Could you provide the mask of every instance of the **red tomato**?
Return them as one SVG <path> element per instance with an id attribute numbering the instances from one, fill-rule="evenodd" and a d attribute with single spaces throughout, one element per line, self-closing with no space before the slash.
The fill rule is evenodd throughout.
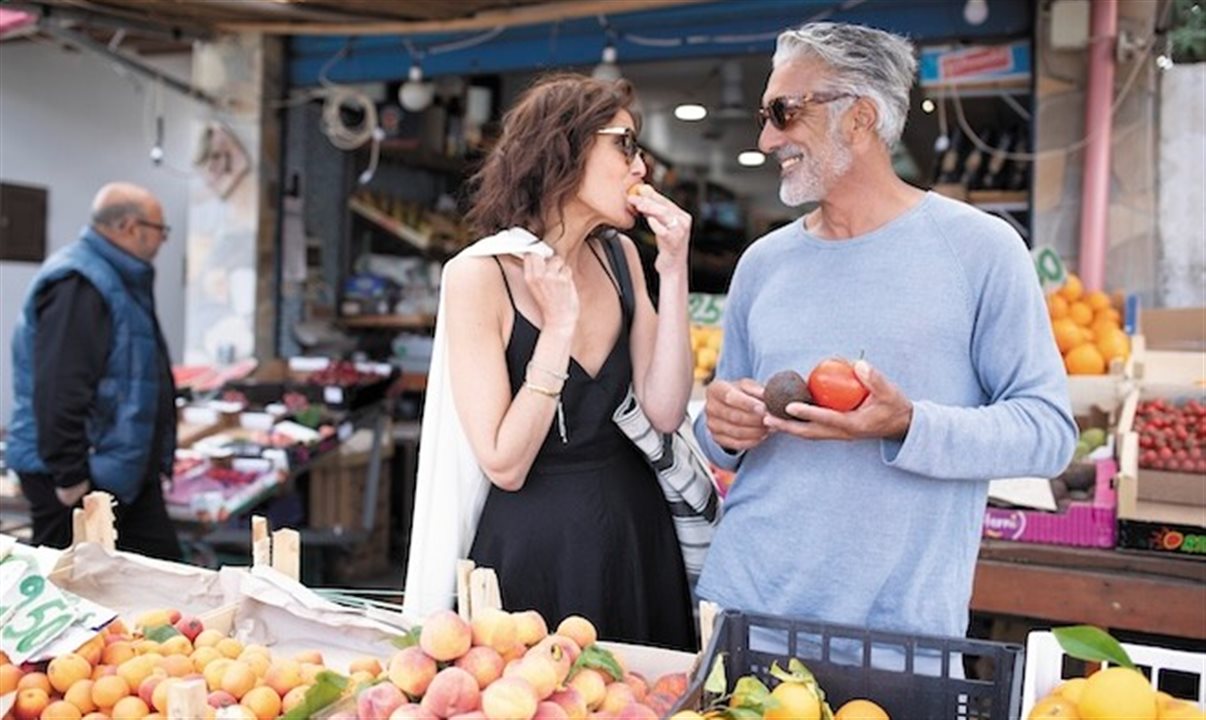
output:
<path id="1" fill-rule="evenodd" d="M 856 375 L 852 364 L 846 360 L 838 358 L 821 361 L 810 373 L 807 383 L 814 402 L 820 406 L 843 412 L 854 410 L 864 401 L 869 392 Z"/>

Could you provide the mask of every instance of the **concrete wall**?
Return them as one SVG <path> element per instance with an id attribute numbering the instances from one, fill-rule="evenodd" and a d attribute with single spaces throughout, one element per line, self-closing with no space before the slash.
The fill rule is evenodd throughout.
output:
<path id="1" fill-rule="evenodd" d="M 1136 68 L 1137 59 L 1122 63 L 1116 67 L 1115 99 L 1119 98 L 1129 78 L 1135 77 L 1114 117 L 1111 156 L 1111 180 L 1105 289 L 1137 292 L 1146 306 L 1154 305 L 1160 295 L 1157 268 L 1159 248 L 1156 218 L 1157 177 L 1156 70 L 1149 56 Z M 1036 162 L 1034 201 L 1034 247 L 1050 246 L 1058 251 L 1072 271 L 1076 269 L 1079 253 L 1084 153 L 1076 146 L 1084 139 L 1087 74 L 1086 50 L 1054 50 L 1049 43 L 1050 12 L 1039 13 L 1036 29 L 1037 83 L 1037 148 L 1041 155 Z M 1151 38 L 1158 4 L 1149 0 L 1120 0 L 1118 29 L 1135 37 Z"/>
<path id="2" fill-rule="evenodd" d="M 1159 258 L 1160 304 L 1169 307 L 1206 306 L 1206 62 L 1189 65 L 1178 65 L 1161 74 L 1159 170 L 1159 223 L 1161 246 Z"/>
<path id="3" fill-rule="evenodd" d="M 121 178 L 155 190 L 164 204 L 166 222 L 172 226 L 172 236 L 156 258 L 156 298 L 159 317 L 174 361 L 182 359 L 184 327 L 184 240 L 187 235 L 189 197 L 187 175 L 199 119 L 206 115 L 202 107 L 152 83 L 115 72 L 111 64 L 96 57 L 41 43 L 13 42 L 0 44 L 0 179 L 49 189 L 47 254 L 73 241 L 86 221 L 92 196 L 103 183 Z M 33 263 L 0 263 L 0 426 L 9 424 L 11 412 L 11 336 L 24 294 L 38 267 Z M 165 122 L 165 163 L 157 168 L 148 160 L 154 137 L 154 110 L 161 95 Z M 190 76 L 190 55 L 150 57 L 151 64 L 185 80 Z"/>

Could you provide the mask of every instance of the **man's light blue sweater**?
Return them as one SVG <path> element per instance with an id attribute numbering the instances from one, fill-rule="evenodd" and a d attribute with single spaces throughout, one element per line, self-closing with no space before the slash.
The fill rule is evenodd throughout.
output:
<path id="1" fill-rule="evenodd" d="M 1002 220 L 931 192 L 917 205 L 879 229 L 849 240 L 824 240 L 807 233 L 799 220 L 758 240 L 741 257 L 726 301 L 723 346 L 716 377 L 729 381 L 749 377 L 763 383 L 777 371 L 793 369 L 806 376 L 819 361 L 834 355 L 856 358 L 861 354 L 914 402 L 913 421 L 904 441 L 811 441 L 777 433 L 738 458 L 720 449 L 706 429 L 706 415 L 698 417 L 695 430 L 712 462 L 738 472 L 699 583 L 698 594 L 725 607 L 901 632 L 964 636 L 989 478 L 1029 475 L 1055 476 L 1069 463 L 1078 432 L 1069 409 L 1066 377 L 1030 256 L 1018 235 Z"/>

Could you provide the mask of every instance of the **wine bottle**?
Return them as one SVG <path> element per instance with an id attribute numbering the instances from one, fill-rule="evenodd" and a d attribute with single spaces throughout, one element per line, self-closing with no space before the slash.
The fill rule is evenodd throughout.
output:
<path id="1" fill-rule="evenodd" d="M 1017 190 L 1025 190 L 1029 188 L 1030 173 L 1032 160 L 1013 160 L 1004 189 Z M 1025 154 L 1029 152 L 1029 143 L 1025 132 L 1018 134 L 1018 139 L 1013 154 Z"/>
<path id="2" fill-rule="evenodd" d="M 980 176 L 985 164 L 985 154 L 981 148 L 979 143 L 973 141 L 969 151 L 963 163 L 962 173 L 959 182 L 967 189 L 975 189 L 978 184 Z"/>
<path id="3" fill-rule="evenodd" d="M 961 173 L 960 159 L 963 142 L 963 137 L 956 129 L 950 137 L 948 148 L 941 154 L 935 179 L 935 185 L 958 183 Z"/>
<path id="4" fill-rule="evenodd" d="M 1015 130 L 1007 128 L 998 135 L 993 152 L 989 158 L 985 171 L 980 181 L 980 185 L 983 189 L 990 190 L 1001 189 L 1012 166 L 1008 159 L 1010 151 L 1014 144 Z"/>

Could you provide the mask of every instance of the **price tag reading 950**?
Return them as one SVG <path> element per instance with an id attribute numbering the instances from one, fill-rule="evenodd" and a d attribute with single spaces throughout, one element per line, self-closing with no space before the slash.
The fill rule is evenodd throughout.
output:
<path id="1" fill-rule="evenodd" d="M 0 599 L 0 647 L 10 658 L 14 664 L 20 664 L 65 631 L 76 619 L 76 612 L 65 600 L 61 593 L 41 575 L 35 562 L 29 558 L 14 554 L 0 560 L 0 586 L 4 592 Z"/>

